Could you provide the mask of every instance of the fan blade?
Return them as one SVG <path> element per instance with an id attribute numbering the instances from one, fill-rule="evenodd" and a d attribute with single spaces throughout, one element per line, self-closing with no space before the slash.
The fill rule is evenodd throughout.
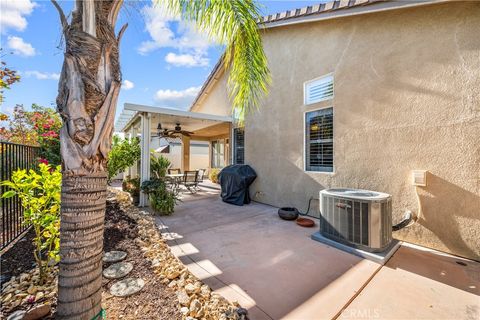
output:
<path id="1" fill-rule="evenodd" d="M 189 131 L 183 130 L 182 129 L 181 134 L 188 135 L 190 135 L 194 133 Z"/>

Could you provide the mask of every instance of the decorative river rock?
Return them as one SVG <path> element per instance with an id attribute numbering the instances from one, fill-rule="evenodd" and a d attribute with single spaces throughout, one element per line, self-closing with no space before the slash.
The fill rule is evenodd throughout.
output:
<path id="1" fill-rule="evenodd" d="M 144 287 L 144 280 L 139 278 L 128 278 L 117 282 L 111 286 L 110 291 L 111 294 L 118 297 L 124 297 L 129 296 L 138 292 Z"/>
<path id="2" fill-rule="evenodd" d="M 111 265 L 103 271 L 103 276 L 108 279 L 117 279 L 121 278 L 125 276 L 132 271 L 133 267 L 133 264 L 129 262 L 120 262 Z"/>
<path id="3" fill-rule="evenodd" d="M 111 252 L 107 252 L 104 254 L 103 261 L 109 263 L 118 262 L 126 258 L 127 254 L 126 252 L 120 251 L 109 251 Z"/>

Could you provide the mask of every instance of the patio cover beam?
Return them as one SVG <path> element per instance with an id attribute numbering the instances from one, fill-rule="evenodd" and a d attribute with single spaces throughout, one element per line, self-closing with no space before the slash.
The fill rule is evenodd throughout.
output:
<path id="1" fill-rule="evenodd" d="M 210 114 L 201 113 L 185 111 L 181 110 L 157 107 L 136 104 L 126 103 L 124 105 L 124 110 L 130 110 L 140 112 L 147 112 L 152 113 L 169 115 L 183 117 L 192 118 L 202 120 L 209 120 L 223 122 L 232 122 L 233 118 L 230 116 L 225 116 Z"/>

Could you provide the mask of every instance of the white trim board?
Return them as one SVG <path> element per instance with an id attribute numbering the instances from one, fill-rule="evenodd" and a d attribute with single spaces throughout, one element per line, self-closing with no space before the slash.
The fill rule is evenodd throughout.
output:
<path id="1" fill-rule="evenodd" d="M 230 116 L 224 116 L 209 114 L 193 112 L 167 108 L 158 107 L 127 103 L 124 103 L 124 110 L 130 110 L 140 112 L 145 112 L 161 114 L 184 117 L 192 118 L 196 119 L 217 121 L 224 122 L 233 122 L 233 118 Z"/>

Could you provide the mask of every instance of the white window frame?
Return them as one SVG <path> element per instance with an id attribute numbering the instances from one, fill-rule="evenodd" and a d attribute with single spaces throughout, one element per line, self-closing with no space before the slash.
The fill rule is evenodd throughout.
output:
<path id="1" fill-rule="evenodd" d="M 303 87 L 304 93 L 304 105 L 310 105 L 324 101 L 330 100 L 334 98 L 335 94 L 335 79 L 334 74 L 333 72 L 321 76 L 314 79 L 309 80 L 305 82 Z M 327 77 L 331 77 L 332 79 L 332 87 L 333 91 L 332 96 L 325 98 L 323 98 L 314 102 L 309 102 L 307 98 L 307 87 L 310 83 L 318 81 Z"/>
<path id="2" fill-rule="evenodd" d="M 335 121 L 335 109 L 332 104 L 328 106 L 307 110 L 305 110 L 302 115 L 303 115 L 302 119 L 303 123 L 303 168 L 304 172 L 308 173 L 321 174 L 332 175 L 336 173 L 335 162 L 336 164 L 335 157 L 335 125 L 333 125 L 333 140 L 332 144 L 333 148 L 333 160 L 332 171 L 325 171 L 307 170 L 307 164 L 306 166 L 307 161 L 306 156 L 307 152 L 306 135 L 307 137 L 306 126 L 306 114 L 312 112 L 318 111 L 331 108 L 334 121 Z"/>

